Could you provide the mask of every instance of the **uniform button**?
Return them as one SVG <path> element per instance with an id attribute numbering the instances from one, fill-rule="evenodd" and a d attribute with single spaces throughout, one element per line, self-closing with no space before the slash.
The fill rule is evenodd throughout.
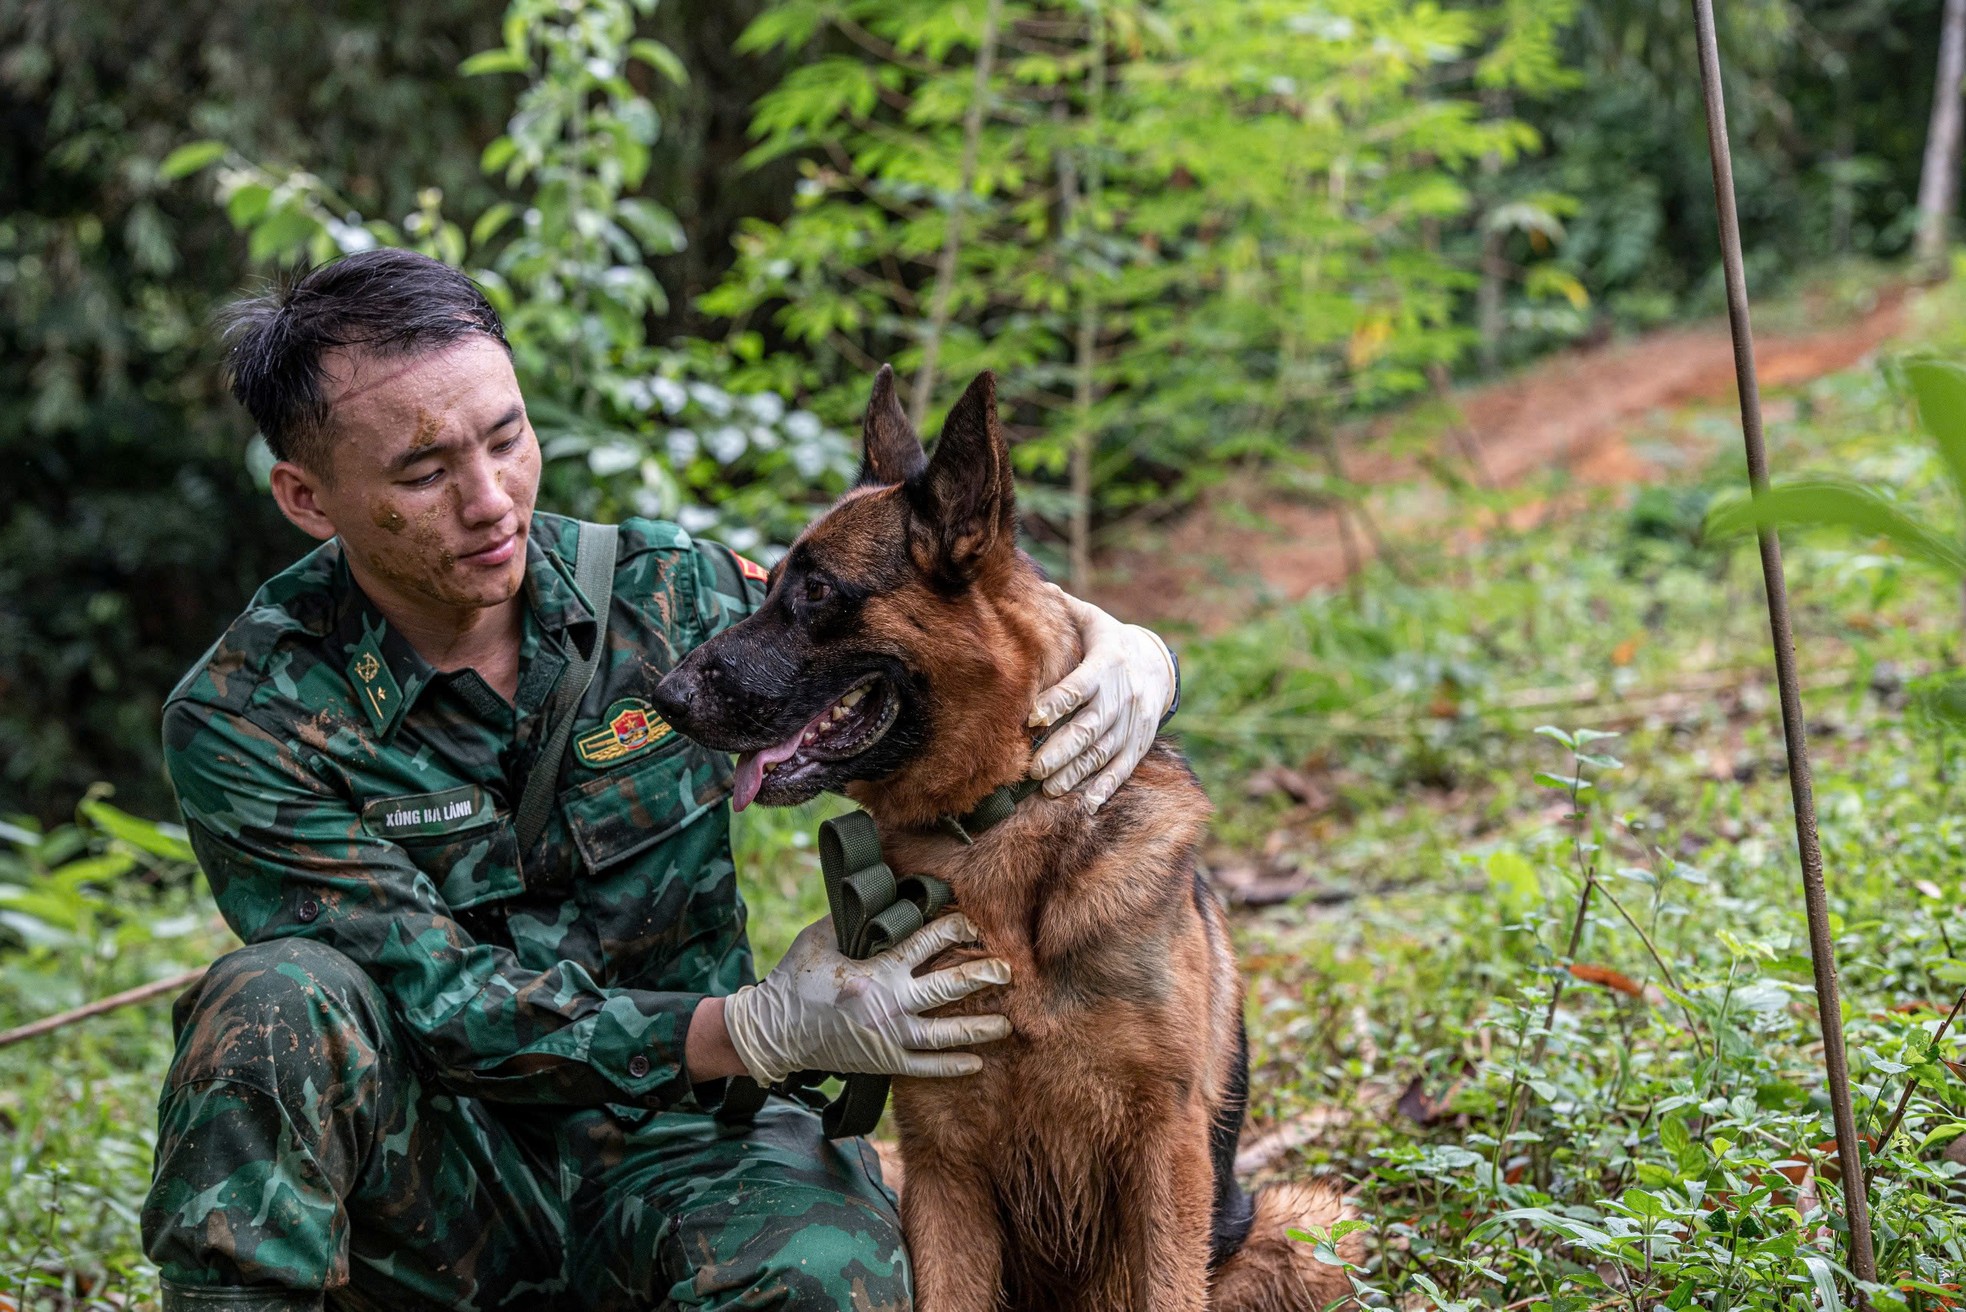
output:
<path id="1" fill-rule="evenodd" d="M 631 1077 L 638 1079 L 645 1077 L 650 1071 L 650 1063 L 647 1057 L 639 1054 L 630 1059 L 627 1068 Z"/>
<path id="2" fill-rule="evenodd" d="M 316 919 L 319 913 L 319 904 L 314 900 L 310 898 L 302 901 L 297 909 L 297 919 L 303 923 L 309 923 Z"/>

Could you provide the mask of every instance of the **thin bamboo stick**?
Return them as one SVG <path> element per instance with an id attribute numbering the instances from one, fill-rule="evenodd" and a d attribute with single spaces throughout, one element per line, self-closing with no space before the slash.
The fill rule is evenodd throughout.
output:
<path id="1" fill-rule="evenodd" d="M 1833 938 L 1831 934 L 1804 718 L 1779 538 L 1773 526 L 1763 522 L 1758 535 L 1781 708 L 1826 1071 L 1843 1182 L 1843 1195 L 1849 1235 L 1849 1268 L 1860 1282 L 1875 1283 L 1876 1271 L 1864 1170 L 1847 1069 Z M 1747 465 L 1753 494 L 1758 498 L 1767 493 L 1768 473 L 1712 0 L 1692 0 Z M 1857 1302 L 1868 1304 L 1860 1289 Z"/>

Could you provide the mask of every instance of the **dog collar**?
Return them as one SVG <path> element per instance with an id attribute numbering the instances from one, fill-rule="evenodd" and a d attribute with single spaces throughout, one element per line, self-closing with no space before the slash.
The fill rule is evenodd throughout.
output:
<path id="1" fill-rule="evenodd" d="M 984 832 L 1009 818 L 1019 804 L 1042 787 L 1042 781 L 1027 778 L 995 789 L 973 808 L 962 815 L 946 814 L 938 818 L 937 826 L 965 845 L 970 845 Z"/>

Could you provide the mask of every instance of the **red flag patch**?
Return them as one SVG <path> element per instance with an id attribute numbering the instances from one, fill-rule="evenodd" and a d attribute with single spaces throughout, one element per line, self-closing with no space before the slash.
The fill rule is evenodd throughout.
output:
<path id="1" fill-rule="evenodd" d="M 741 556 L 735 556 L 741 575 L 746 578 L 762 582 L 768 580 L 768 571 L 754 562 Z"/>

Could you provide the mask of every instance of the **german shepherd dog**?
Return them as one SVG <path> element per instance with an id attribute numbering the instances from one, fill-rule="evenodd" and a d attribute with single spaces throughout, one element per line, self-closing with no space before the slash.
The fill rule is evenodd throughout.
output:
<path id="1" fill-rule="evenodd" d="M 990 373 L 979 376 L 950 413 L 931 461 L 897 403 L 890 369 L 873 386 L 860 483 L 802 535 L 772 573 L 759 611 L 694 651 L 660 683 L 656 705 L 681 732 L 712 748 L 738 752 L 734 804 L 796 805 L 827 789 L 844 793 L 872 814 L 893 870 L 940 876 L 979 931 L 982 948 L 953 950 L 939 965 L 987 953 L 1009 961 L 1013 981 L 951 1008 L 1002 1011 L 1014 1035 L 983 1047 L 984 1071 L 963 1079 L 896 1079 L 892 1099 L 905 1173 L 900 1202 L 922 1312 L 1123 1312 L 1306 1312 L 1348 1295 L 1348 1279 L 1285 1229 L 1333 1224 L 1347 1214 L 1334 1191 L 1287 1185 L 1245 1196 L 1231 1172 L 1248 1092 L 1241 988 L 1224 915 L 1194 865 L 1211 806 L 1181 756 L 1162 739 L 1104 807 L 1090 815 L 1077 797 L 1032 796 L 967 846 L 938 820 L 968 812 L 996 787 L 1025 777 L 1034 745 L 1025 724 L 1036 696 L 1078 664 L 1080 641 L 1060 594 L 1016 547 L 1013 480 Z"/>

